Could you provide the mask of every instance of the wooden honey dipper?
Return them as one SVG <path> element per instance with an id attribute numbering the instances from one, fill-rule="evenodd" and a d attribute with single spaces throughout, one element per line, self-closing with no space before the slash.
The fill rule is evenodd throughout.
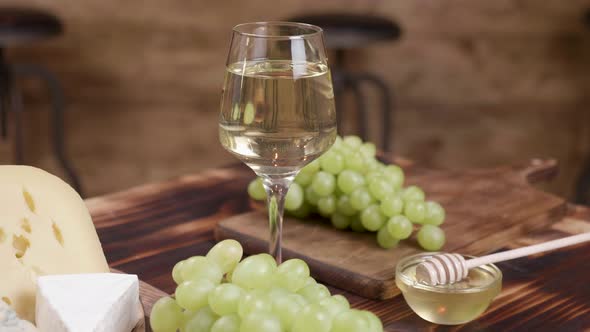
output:
<path id="1" fill-rule="evenodd" d="M 466 277 L 470 269 L 483 265 L 505 261 L 535 254 L 589 241 L 590 241 L 590 232 L 589 232 L 529 246 L 466 260 L 463 256 L 455 253 L 446 253 L 436 254 L 428 258 L 416 267 L 416 277 L 417 281 L 433 286 L 451 284 L 460 281 Z"/>

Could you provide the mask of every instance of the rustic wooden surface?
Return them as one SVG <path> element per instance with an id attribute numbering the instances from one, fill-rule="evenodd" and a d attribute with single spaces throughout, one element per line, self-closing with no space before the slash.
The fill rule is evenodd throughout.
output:
<path id="1" fill-rule="evenodd" d="M 225 164 L 234 159 L 217 145 L 217 113 L 231 27 L 241 21 L 278 20 L 309 13 L 337 12 L 386 16 L 402 25 L 403 35 L 400 41 L 377 43 L 362 50 L 353 50 L 345 61 L 352 70 L 378 73 L 395 92 L 397 113 L 392 141 L 397 152 L 438 167 L 485 167 L 512 163 L 522 158 L 552 156 L 562 161 L 559 178 L 550 186 L 553 191 L 568 195 L 579 171 L 580 163 L 590 151 L 590 115 L 588 111 L 590 79 L 590 32 L 582 22 L 583 13 L 590 7 L 590 0 L 519 0 L 485 1 L 446 0 L 418 1 L 355 0 L 321 1 L 312 0 L 282 1 L 278 7 L 273 0 L 234 1 L 134 0 L 1 0 L 2 6 L 42 7 L 53 11 L 64 21 L 65 35 L 52 40 L 7 48 L 7 58 L 12 62 L 41 64 L 56 73 L 65 90 L 68 107 L 65 115 L 68 152 L 92 196 Z M 35 80 L 19 80 L 25 92 L 27 162 L 62 175 L 51 150 L 47 92 Z M 9 144 L 0 139 L 0 162 L 10 162 Z M 340 131 L 348 134 L 354 122 L 350 121 Z M 374 98 L 369 98 L 369 110 L 375 110 Z"/>
<path id="2" fill-rule="evenodd" d="M 253 175 L 243 164 L 221 168 L 156 184 L 145 185 L 126 191 L 87 200 L 106 254 L 111 266 L 126 272 L 138 274 L 142 280 L 169 293 L 174 291 L 175 286 L 170 273 L 175 262 L 193 255 L 204 255 L 214 244 L 213 231 L 217 222 L 230 216 L 250 210 L 246 189 L 247 184 Z M 354 307 L 371 310 L 378 314 L 384 322 L 386 331 L 509 331 L 578 331 L 590 329 L 590 245 L 584 244 L 539 256 L 535 259 L 521 259 L 499 264 L 504 276 L 503 290 L 486 313 L 476 321 L 457 327 L 445 327 L 429 323 L 414 315 L 400 295 L 385 301 L 370 300 L 333 288 L 333 292 L 346 295 Z M 542 230 L 530 233 L 506 245 L 501 249 L 507 249 L 578 233 L 590 231 L 590 209 L 570 206 L 566 217 Z M 458 238 L 462 234 L 448 234 Z"/>
<path id="3" fill-rule="evenodd" d="M 545 228 L 550 224 L 563 218 L 566 211 L 566 204 L 564 200 L 541 191 L 529 185 L 528 181 L 536 182 L 547 180 L 557 174 L 557 163 L 553 160 L 535 160 L 521 166 L 459 172 L 455 171 L 439 171 L 415 167 L 406 168 L 407 183 L 418 185 L 428 193 L 427 198 L 441 203 L 446 208 L 447 218 L 442 227 L 449 236 L 444 251 L 475 255 L 499 249 L 532 230 Z M 336 230 L 322 219 L 317 222 L 301 222 L 295 219 L 289 219 L 284 223 L 283 240 L 286 258 L 298 257 L 307 261 L 312 269 L 314 277 L 326 283 L 362 296 L 375 299 L 388 299 L 400 293 L 395 284 L 395 268 L 400 258 L 421 252 L 414 237 L 409 241 L 403 241 L 393 250 L 383 250 L 376 244 L 375 233 L 361 234 Z M 220 222 L 216 229 L 216 239 L 234 238 L 243 244 L 245 252 L 251 254 L 266 251 L 268 240 L 268 223 L 265 211 L 257 211 L 233 216 Z"/>

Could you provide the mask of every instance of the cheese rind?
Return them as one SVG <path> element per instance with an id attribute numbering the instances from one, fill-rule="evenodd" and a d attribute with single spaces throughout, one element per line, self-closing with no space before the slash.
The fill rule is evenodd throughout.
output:
<path id="1" fill-rule="evenodd" d="M 25 320 L 19 319 L 15 312 L 9 305 L 2 301 L 0 301 L 0 332 L 36 332 L 37 330 L 31 323 Z"/>
<path id="2" fill-rule="evenodd" d="M 38 279 L 36 314 L 37 320 L 37 327 L 40 332 L 128 332 L 132 330 L 140 319 L 137 309 L 139 305 L 139 283 L 136 275 L 102 273 L 104 274 L 86 274 L 43 276 Z"/>
<path id="3" fill-rule="evenodd" d="M 6 298 L 21 318 L 34 322 L 36 280 L 39 275 L 110 272 L 100 243 L 89 213 L 83 200 L 70 186 L 60 179 L 42 170 L 27 166 L 7 166 L 0 166 L 0 269 L 1 273 L 0 298 Z"/>

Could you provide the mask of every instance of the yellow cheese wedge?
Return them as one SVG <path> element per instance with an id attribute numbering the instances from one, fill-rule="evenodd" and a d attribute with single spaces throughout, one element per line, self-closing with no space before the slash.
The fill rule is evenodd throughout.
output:
<path id="1" fill-rule="evenodd" d="M 13 307 L 21 318 L 34 322 L 36 287 L 36 278 L 41 275 L 58 274 L 97 273 L 110 271 L 89 213 L 81 197 L 66 183 L 57 177 L 37 168 L 25 166 L 0 166 L 0 299 Z"/>

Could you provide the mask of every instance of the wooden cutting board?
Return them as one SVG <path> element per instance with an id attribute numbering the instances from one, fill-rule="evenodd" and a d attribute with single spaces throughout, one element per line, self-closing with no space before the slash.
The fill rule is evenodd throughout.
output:
<path id="1" fill-rule="evenodd" d="M 140 317 L 142 317 L 135 327 L 132 332 L 151 332 L 151 328 L 149 326 L 149 316 L 152 307 L 155 302 L 162 297 L 166 296 L 168 295 L 164 292 L 140 280 L 139 285 L 140 298 L 141 306 L 137 308 L 137 311 L 141 313 Z M 115 269 L 114 269 L 110 269 L 114 273 L 124 273 L 120 271 Z"/>
<path id="2" fill-rule="evenodd" d="M 415 184 L 423 188 L 427 194 L 427 198 L 440 202 L 446 209 L 447 217 L 442 227 L 448 236 L 444 251 L 478 255 L 497 250 L 531 230 L 543 228 L 564 216 L 566 212 L 565 200 L 536 189 L 529 184 L 550 179 L 557 173 L 557 163 L 553 160 L 540 160 L 536 159 L 521 165 L 490 169 L 455 171 L 433 170 L 410 165 L 403 168 L 406 173 L 406 185 Z M 399 293 L 394 281 L 396 264 L 400 258 L 421 251 L 413 238 L 402 242 L 396 249 L 384 250 L 377 246 L 374 232 L 362 234 L 336 230 L 322 219 L 303 221 L 287 218 L 284 223 L 283 234 L 284 258 L 302 257 L 310 266 L 313 276 L 323 282 L 369 298 L 378 299 L 388 299 Z M 267 252 L 268 224 L 266 215 L 262 210 L 234 216 L 220 222 L 214 232 L 218 240 L 230 238 L 238 240 L 249 254 Z"/>

